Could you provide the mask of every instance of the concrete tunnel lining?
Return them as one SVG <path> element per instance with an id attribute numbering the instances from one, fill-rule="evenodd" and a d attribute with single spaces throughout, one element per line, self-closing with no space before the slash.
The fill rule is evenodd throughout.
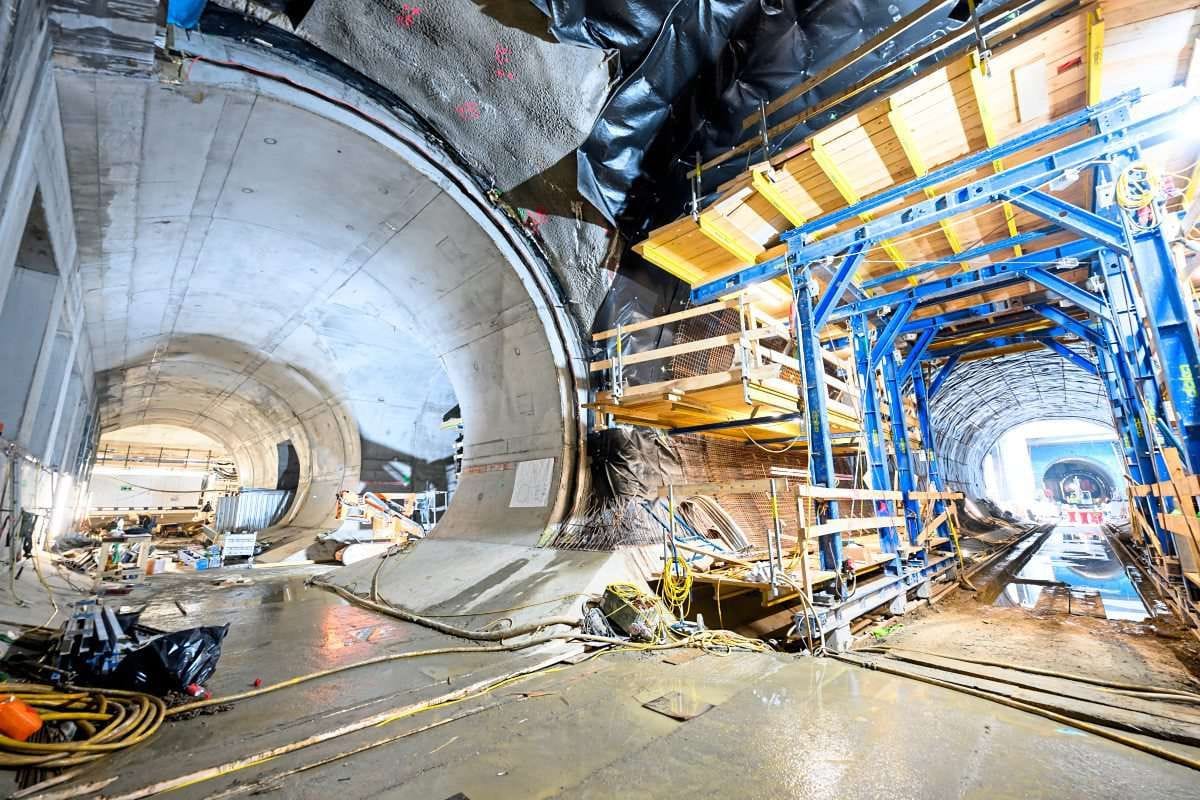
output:
<path id="1" fill-rule="evenodd" d="M 949 485 L 978 497 L 986 496 L 983 475 L 983 462 L 988 452 L 1004 433 L 1024 423 L 1044 419 L 1083 420 L 1111 427 L 1113 420 L 1105 388 L 1100 379 L 1045 348 L 1031 351 L 985 358 L 958 365 L 929 403 L 943 476 Z"/>
<path id="2" fill-rule="evenodd" d="M 193 176 L 194 205 L 177 211 L 193 223 L 198 216 L 226 249 L 257 243 L 253 259 L 241 259 L 227 287 L 205 273 L 203 245 L 194 261 L 172 329 L 139 322 L 92 332 L 104 378 L 101 409 L 106 430 L 158 421 L 195 428 L 224 442 L 255 485 L 274 478 L 276 441 L 290 437 L 302 455 L 301 495 L 284 522 L 294 531 L 332 528 L 333 496 L 339 488 L 357 488 L 357 429 L 367 417 L 384 418 L 386 391 L 408 393 L 431 364 L 445 371 L 466 420 L 464 470 L 456 499 L 439 528 L 439 535 L 531 545 L 572 505 L 582 477 L 578 460 L 579 343 L 555 297 L 538 255 L 509 219 L 502 217 L 456 162 L 371 98 L 329 75 L 256 49 L 195 34 L 186 46 L 219 61 L 248 65 L 254 72 L 203 61 L 193 62 L 183 85 L 65 73 L 57 75 L 64 109 L 98 108 L 95 101 L 79 105 L 84 94 L 115 99 L 113 112 L 97 112 L 96 124 L 117 119 L 122 103 L 147 109 L 140 164 L 151 182 L 156 157 Z M 271 162 L 268 129 L 286 131 L 303 124 L 307 149 L 327 135 L 356 148 L 354 160 L 368 180 L 403 169 L 407 204 L 363 237 L 345 231 L 347 214 L 377 212 L 377 195 L 361 202 L 362 186 L 350 186 L 334 199 L 327 191 L 343 166 L 315 161 L 311 171 Z M 320 255 L 341 255 L 341 271 L 326 277 L 318 303 L 266 323 L 229 312 L 230 302 L 246 292 L 288 293 L 276 251 L 295 265 L 318 260 L 305 252 L 323 225 L 340 228 L 319 244 Z M 203 130 L 194 113 L 215 120 L 209 155 L 221 145 L 222 126 L 241 112 L 244 122 L 221 191 L 211 194 L 203 168 L 185 162 L 201 157 L 178 138 Z M 555 458 L 550 500 L 545 508 L 509 508 L 516 461 Z M 127 275 L 133 285 L 147 261 L 168 249 L 138 229 Z M 367 322 L 372 335 L 391 333 L 373 352 L 346 338 L 350 320 Z M 165 297 L 164 320 L 177 285 L 162 287 L 118 287 L 143 303 Z M 84 131 L 89 121 L 65 118 L 73 177 L 87 160 L 71 130 Z M 155 214 L 154 202 L 173 202 L 162 186 L 137 197 L 140 228 Z M 109 253 L 83 242 L 85 272 L 94 257 L 107 271 L 98 276 L 102 293 L 114 267 Z M 386 379 L 404 358 L 392 344 L 429 355 L 418 369 Z M 254 218 L 264 194 L 276 225 L 238 225 L 238 218 Z M 172 139 L 156 126 L 156 103 L 176 137 L 169 152 L 146 145 Z M 239 147 L 253 148 L 245 174 L 238 170 Z M 102 306 L 92 319 L 111 319 Z M 288 235 L 304 241 L 289 246 Z"/>

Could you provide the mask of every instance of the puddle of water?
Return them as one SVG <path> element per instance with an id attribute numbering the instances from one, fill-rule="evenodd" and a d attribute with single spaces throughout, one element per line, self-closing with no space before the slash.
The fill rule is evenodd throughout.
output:
<path id="1" fill-rule="evenodd" d="M 1060 526 L 1051 532 L 1042 545 L 1028 560 L 1014 578 L 1017 582 L 1006 584 L 995 605 L 1034 608 L 1044 592 L 1053 591 L 1051 584 L 1067 584 L 1075 599 L 1087 594 L 1098 595 L 1102 602 L 1105 618 L 1115 620 L 1140 621 L 1147 619 L 1149 615 L 1123 565 L 1107 538 L 1098 528 L 1089 526 Z M 1037 581 L 1042 583 L 1023 583 L 1019 581 Z"/>

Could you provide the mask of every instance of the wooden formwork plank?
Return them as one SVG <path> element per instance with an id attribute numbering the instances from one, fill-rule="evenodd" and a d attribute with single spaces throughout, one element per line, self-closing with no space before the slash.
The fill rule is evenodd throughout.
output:
<path id="1" fill-rule="evenodd" d="M 624 355 L 621 362 L 625 365 L 633 365 L 699 351 L 738 344 L 741 340 L 751 341 L 780 336 L 779 332 L 768 329 L 753 330 L 722 335 L 668 346 L 652 350 Z M 595 372 L 610 369 L 615 365 L 615 359 L 608 358 L 591 362 L 590 371 Z"/>
<path id="2" fill-rule="evenodd" d="M 737 297 L 733 297 L 708 304 L 694 307 L 677 312 L 636 322 L 621 326 L 619 330 L 623 335 L 651 328 L 658 327 L 691 318 L 738 307 L 741 301 Z M 592 335 L 593 341 L 602 341 L 617 336 L 618 329 L 614 328 L 597 332 Z"/>
<path id="3" fill-rule="evenodd" d="M 903 516 L 882 516 L 878 517 L 841 518 L 808 527 L 807 531 L 810 536 L 819 536 L 855 530 L 870 530 L 891 527 L 902 527 L 906 524 Z"/>

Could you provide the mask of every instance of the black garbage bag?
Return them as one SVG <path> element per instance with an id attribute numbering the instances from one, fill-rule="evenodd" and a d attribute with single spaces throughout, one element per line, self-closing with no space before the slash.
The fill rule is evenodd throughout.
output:
<path id="1" fill-rule="evenodd" d="M 198 627 L 165 634 L 157 637 L 132 651 L 122 659 L 107 681 L 113 687 L 163 696 L 171 692 L 183 692 L 191 684 L 203 685 L 214 672 L 221 654 L 221 644 L 229 629 L 227 624 L 222 626 Z"/>

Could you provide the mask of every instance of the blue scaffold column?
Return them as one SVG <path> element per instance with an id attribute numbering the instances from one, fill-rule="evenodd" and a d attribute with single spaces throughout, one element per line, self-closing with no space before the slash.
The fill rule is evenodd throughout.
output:
<path id="1" fill-rule="evenodd" d="M 1129 260 L 1107 248 L 1098 253 L 1095 269 L 1109 313 L 1109 319 L 1100 321 L 1096 347 L 1099 365 L 1114 411 L 1114 419 L 1121 437 L 1131 478 L 1140 484 L 1155 483 L 1168 475 L 1157 451 L 1158 422 L 1165 421 L 1165 410 L 1153 360 L 1152 350 L 1142 323 L 1144 314 L 1138 303 L 1134 277 L 1135 268 Z M 1096 212 L 1118 222 L 1123 215 L 1115 199 L 1115 181 L 1120 172 L 1139 155 L 1139 148 L 1134 146 L 1124 152 L 1119 152 L 1097 165 L 1093 202 Z M 1162 509 L 1159 499 L 1149 495 L 1132 499 L 1144 518 L 1150 523 L 1163 553 L 1174 554 L 1173 537 L 1159 525 L 1158 512 Z M 1128 104 L 1121 104 L 1095 117 L 1093 124 L 1096 131 L 1102 133 L 1127 125 L 1131 116 Z"/>
<path id="2" fill-rule="evenodd" d="M 861 395 L 860 400 L 865 447 L 872 489 L 888 491 L 891 487 L 883 441 L 882 420 L 874 372 L 870 364 L 871 342 L 866 314 L 857 314 L 851 320 L 853 351 Z M 882 528 L 879 533 L 882 552 L 897 552 L 899 541 L 895 528 Z M 886 510 L 888 516 L 894 516 L 894 509 L 889 501 Z"/>
<path id="3" fill-rule="evenodd" d="M 1197 370 L 1200 363 L 1200 343 L 1197 339 L 1190 295 L 1186 294 L 1171 251 L 1160 227 L 1151 232 L 1133 236 L 1132 257 L 1136 279 L 1142 295 L 1169 397 L 1179 423 L 1179 436 L 1184 450 L 1183 457 L 1191 473 L 1200 472 L 1200 397 L 1197 390 Z"/>
<path id="4" fill-rule="evenodd" d="M 937 443 L 929 408 L 929 395 L 922 364 L 917 364 L 913 370 L 911 375 L 922 444 L 927 457 L 927 471 L 930 484 L 934 491 L 946 491 L 937 457 Z M 943 522 L 938 529 L 939 535 L 947 539 L 951 538 L 949 522 Z M 934 515 L 940 515 L 946 511 L 946 503 L 939 499 L 934 502 Z"/>
<path id="5" fill-rule="evenodd" d="M 910 449 L 907 434 L 907 420 L 904 411 L 903 396 L 894 355 L 890 350 L 881 355 L 885 387 L 888 392 L 891 430 L 896 470 L 897 489 L 905 494 L 905 498 L 915 489 Z M 916 501 L 905 499 L 903 505 L 909 544 L 916 546 L 920 531 L 919 509 Z"/>
<path id="6" fill-rule="evenodd" d="M 832 440 L 827 421 L 827 390 L 824 365 L 819 334 L 815 321 L 813 291 L 815 287 L 808 269 L 800 270 L 788 264 L 796 313 L 796 334 L 803 385 L 798 388 L 805 401 L 810 467 L 810 481 L 815 486 L 836 487 L 836 479 L 833 463 Z M 820 563 L 823 570 L 838 571 L 842 562 L 842 544 L 839 532 L 819 536 Z M 839 515 L 836 501 L 829 501 L 825 508 L 825 517 L 831 519 Z"/>
<path id="7" fill-rule="evenodd" d="M 1142 144 L 1133 140 L 1128 147 L 1114 152 L 1098 169 L 1096 209 L 1106 217 L 1119 219 L 1126 241 L 1127 261 L 1112 255 L 1123 264 L 1132 264 L 1132 276 L 1143 305 L 1144 315 L 1165 382 L 1165 389 L 1178 422 L 1177 435 L 1184 460 L 1190 472 L 1200 472 L 1200 394 L 1197 389 L 1197 372 L 1200 368 L 1200 347 L 1190 293 L 1180 273 L 1162 226 L 1167 213 L 1159 197 L 1151 198 L 1149 205 L 1153 222 L 1135 221 L 1134 211 L 1121 208 L 1117 187 L 1124 172 L 1142 158 Z M 1122 104 L 1095 117 L 1095 127 L 1101 134 L 1131 125 L 1129 104 Z"/>

